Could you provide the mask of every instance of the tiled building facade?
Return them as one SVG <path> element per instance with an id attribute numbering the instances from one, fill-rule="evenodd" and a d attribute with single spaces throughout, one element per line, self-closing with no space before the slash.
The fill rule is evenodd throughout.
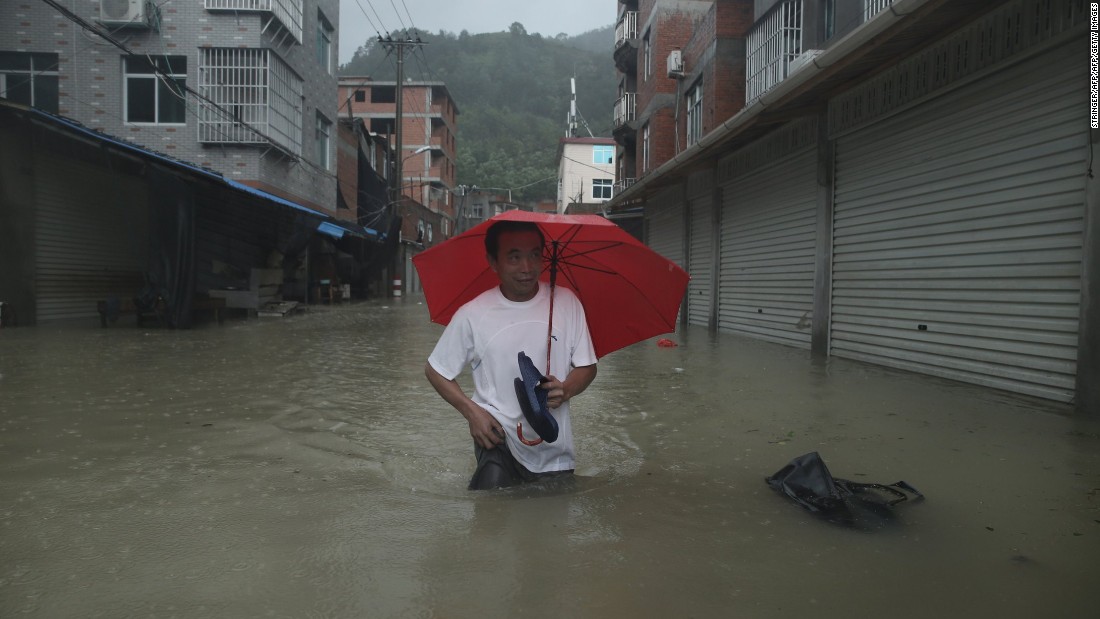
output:
<path id="1" fill-rule="evenodd" d="M 72 118 L 89 127 L 217 171 L 232 179 L 311 208 L 334 212 L 336 201 L 335 71 L 339 12 L 337 0 L 212 0 L 158 5 L 138 0 L 83 0 L 60 7 L 72 13 L 68 16 L 46 2 L 3 0 L 0 26 L 0 89 L 5 97 Z M 88 32 L 80 21 L 108 34 L 119 46 Z"/>

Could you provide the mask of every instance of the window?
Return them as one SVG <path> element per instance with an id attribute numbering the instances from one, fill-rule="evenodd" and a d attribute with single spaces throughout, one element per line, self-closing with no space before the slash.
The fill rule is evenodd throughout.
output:
<path id="1" fill-rule="evenodd" d="M 317 148 L 317 162 L 320 167 L 326 170 L 330 170 L 330 136 L 332 123 L 325 118 L 319 111 L 316 116 L 316 131 L 315 136 Z"/>
<path id="2" fill-rule="evenodd" d="M 317 41 L 317 63 L 328 73 L 333 74 L 332 47 L 333 27 L 319 9 L 318 14 Z"/>
<path id="3" fill-rule="evenodd" d="M 371 89 L 371 103 L 396 103 L 396 86 L 373 86 Z"/>
<path id="4" fill-rule="evenodd" d="M 593 164 L 607 165 L 612 164 L 614 160 L 614 147 L 610 145 L 595 145 L 593 148 Z"/>
<path id="5" fill-rule="evenodd" d="M 370 118 L 369 129 L 372 133 L 382 135 L 392 135 L 395 131 L 395 118 L 391 117 L 392 118 Z"/>
<path id="6" fill-rule="evenodd" d="M 648 30 L 644 35 L 642 44 L 643 50 L 643 79 L 648 79 L 652 72 L 652 60 L 653 52 L 651 42 L 650 32 Z"/>
<path id="7" fill-rule="evenodd" d="M 650 162 L 650 127 L 648 123 L 642 127 L 642 169 L 643 173 L 649 170 Z"/>
<path id="8" fill-rule="evenodd" d="M 302 154 L 302 140 L 308 129 L 302 105 L 304 87 L 302 79 L 272 50 L 251 48 L 199 48 L 198 90 L 204 98 L 199 104 L 199 142 L 206 143 L 277 145 L 296 156 Z"/>
<path id="9" fill-rule="evenodd" d="M 125 76 L 124 85 L 125 118 L 128 123 L 169 124 L 182 124 L 186 122 L 186 56 L 128 56 L 123 59 Z"/>
<path id="10" fill-rule="evenodd" d="M 702 83 L 698 82 L 688 93 L 686 99 L 687 117 L 686 122 L 687 126 L 686 131 L 687 143 L 689 146 L 697 142 L 702 135 Z"/>
<path id="11" fill-rule="evenodd" d="M 612 196 L 613 179 L 593 179 L 592 183 L 592 199 L 598 201 L 603 201 L 610 200 Z"/>
<path id="12" fill-rule="evenodd" d="M 361 103 L 366 101 L 366 95 L 365 91 L 361 90 L 356 90 L 354 93 L 354 99 L 356 103 Z"/>
<path id="13" fill-rule="evenodd" d="M 59 101 L 58 55 L 49 53 L 0 52 L 0 97 L 19 103 L 35 107 L 53 113 L 58 113 Z"/>

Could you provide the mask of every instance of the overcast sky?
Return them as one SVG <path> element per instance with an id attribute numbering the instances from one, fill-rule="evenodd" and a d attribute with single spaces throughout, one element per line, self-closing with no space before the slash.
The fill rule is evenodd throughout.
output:
<path id="1" fill-rule="evenodd" d="M 539 33 L 550 38 L 563 32 L 569 35 L 575 35 L 615 23 L 618 4 L 616 0 L 340 0 L 339 62 L 343 64 L 350 60 L 356 49 L 370 38 L 393 31 L 413 27 L 434 34 L 441 30 L 459 34 L 463 29 L 472 34 L 505 31 L 514 22 L 522 23 L 528 33 Z"/>

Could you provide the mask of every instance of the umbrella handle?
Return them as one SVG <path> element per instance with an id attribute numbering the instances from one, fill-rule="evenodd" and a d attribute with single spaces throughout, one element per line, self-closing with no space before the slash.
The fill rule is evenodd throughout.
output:
<path id="1" fill-rule="evenodd" d="M 517 427 L 516 431 L 519 439 L 523 444 L 530 446 L 534 446 L 544 442 L 541 437 L 537 439 L 533 440 L 529 440 L 524 438 L 522 430 L 522 422 L 517 423 Z"/>

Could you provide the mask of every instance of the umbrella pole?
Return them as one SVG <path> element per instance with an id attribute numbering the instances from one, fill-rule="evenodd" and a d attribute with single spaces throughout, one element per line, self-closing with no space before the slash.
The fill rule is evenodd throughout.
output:
<path id="1" fill-rule="evenodd" d="M 550 368 L 552 337 L 553 314 L 554 302 L 554 293 L 556 282 L 558 263 L 558 240 L 552 241 L 553 250 L 552 248 L 550 267 L 550 307 L 548 324 L 547 345 L 546 376 L 550 376 Z"/>

